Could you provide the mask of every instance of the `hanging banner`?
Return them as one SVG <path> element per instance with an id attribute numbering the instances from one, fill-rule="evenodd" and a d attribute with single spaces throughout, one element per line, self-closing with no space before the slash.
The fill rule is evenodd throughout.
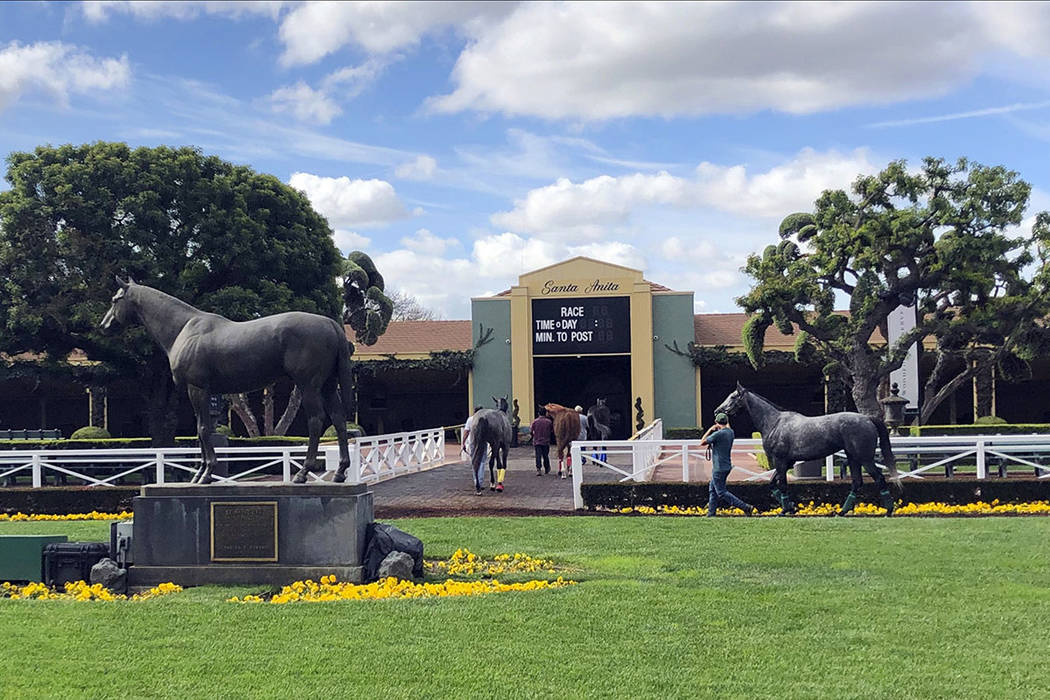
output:
<path id="1" fill-rule="evenodd" d="M 908 405 L 917 408 L 919 404 L 919 390 L 918 353 L 917 344 L 913 344 L 910 348 L 902 366 L 890 374 L 890 382 L 897 384 L 900 390 L 899 395 L 903 398 L 908 399 Z M 916 325 L 916 312 L 914 306 L 900 306 L 889 314 L 887 322 L 888 335 L 887 339 L 891 347 L 904 335 L 912 330 Z"/>

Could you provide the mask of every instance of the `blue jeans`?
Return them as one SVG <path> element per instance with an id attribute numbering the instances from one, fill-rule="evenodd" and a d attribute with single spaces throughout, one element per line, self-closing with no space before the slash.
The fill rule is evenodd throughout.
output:
<path id="1" fill-rule="evenodd" d="M 727 503 L 730 506 L 745 510 L 750 506 L 727 490 L 726 481 L 732 469 L 726 470 L 713 471 L 709 487 L 708 517 L 715 517 L 717 507 L 720 501 Z"/>

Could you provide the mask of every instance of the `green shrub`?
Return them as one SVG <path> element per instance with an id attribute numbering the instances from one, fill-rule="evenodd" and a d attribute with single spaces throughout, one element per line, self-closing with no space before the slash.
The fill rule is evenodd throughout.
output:
<path id="1" fill-rule="evenodd" d="M 990 416 L 983 416 L 979 417 L 975 420 L 975 424 L 982 425 L 1000 425 L 1007 424 L 1006 420 L 998 416 Z"/>
<path id="2" fill-rule="evenodd" d="M 227 437 L 233 437 L 233 432 L 230 426 L 221 424 L 215 426 L 214 433 L 226 436 Z"/>
<path id="3" fill-rule="evenodd" d="M 349 421 L 346 423 L 347 431 L 357 431 L 357 435 L 364 437 L 365 433 L 360 425 Z M 329 440 L 336 439 L 337 435 L 336 434 L 335 426 L 331 425 L 324 433 L 322 438 Z M 354 432 L 349 434 L 353 436 Z"/>
<path id="4" fill-rule="evenodd" d="M 664 430 L 664 439 L 681 440 L 701 439 L 703 432 L 699 427 L 671 427 Z"/>
<path id="5" fill-rule="evenodd" d="M 108 439 L 112 438 L 111 434 L 104 428 L 96 426 L 86 426 L 78 429 L 69 437 L 73 440 L 82 439 Z"/>

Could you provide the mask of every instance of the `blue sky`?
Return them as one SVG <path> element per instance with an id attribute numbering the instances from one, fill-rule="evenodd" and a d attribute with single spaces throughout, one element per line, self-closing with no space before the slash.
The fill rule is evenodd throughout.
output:
<path id="1" fill-rule="evenodd" d="M 749 287 L 740 270 L 746 256 L 775 241 L 778 222 L 790 212 L 809 209 L 823 188 L 846 188 L 858 174 L 875 172 L 895 158 L 918 163 L 926 154 L 1016 169 L 1035 188 L 1028 216 L 1050 207 L 1050 3 L 626 3 L 369 3 L 25 2 L 0 4 L 0 153 L 29 150 L 38 145 L 116 140 L 136 145 L 189 145 L 276 176 L 303 191 L 331 224 L 342 252 L 363 249 L 375 259 L 389 286 L 407 292 L 448 319 L 469 318 L 469 298 L 507 289 L 521 273 L 579 254 L 643 269 L 650 280 L 695 293 L 697 312 L 738 312 L 733 300 Z"/>

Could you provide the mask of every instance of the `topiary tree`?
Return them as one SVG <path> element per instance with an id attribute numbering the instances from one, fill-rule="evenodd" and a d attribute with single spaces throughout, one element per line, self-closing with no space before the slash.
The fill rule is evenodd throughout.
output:
<path id="1" fill-rule="evenodd" d="M 380 336 L 386 331 L 394 309 L 393 303 L 385 294 L 385 284 L 383 278 L 368 255 L 360 251 L 352 251 L 343 263 L 344 286 L 344 322 L 351 326 L 359 342 L 367 346 L 375 344 Z"/>
<path id="2" fill-rule="evenodd" d="M 1047 303 L 1048 256 L 1034 257 L 1032 249 L 1045 250 L 1050 239 L 1050 220 L 1044 212 L 1030 236 L 1015 235 L 1028 202 L 1030 186 L 1004 167 L 986 167 L 961 159 L 955 164 L 927 157 L 919 170 L 910 170 L 898 160 L 876 175 L 858 177 L 850 192 L 829 189 L 816 200 L 814 213 L 796 213 L 785 218 L 779 229 L 781 241 L 748 258 L 744 271 L 755 280 L 750 292 L 736 301 L 752 316 L 744 328 L 744 346 L 753 364 L 761 363 L 765 330 L 773 324 L 785 335 L 804 330 L 806 340 L 827 363 L 826 374 L 846 380 L 858 411 L 879 417 L 878 388 L 888 374 L 901 366 L 910 347 L 928 337 L 937 337 L 937 364 L 926 385 L 921 421 L 925 422 L 934 408 L 968 377 L 1011 356 L 1023 359 L 1042 339 Z M 917 326 L 891 345 L 871 342 L 877 331 L 887 338 L 887 317 L 901 305 L 917 306 Z M 849 315 L 834 311 L 842 297 L 848 299 Z"/>

